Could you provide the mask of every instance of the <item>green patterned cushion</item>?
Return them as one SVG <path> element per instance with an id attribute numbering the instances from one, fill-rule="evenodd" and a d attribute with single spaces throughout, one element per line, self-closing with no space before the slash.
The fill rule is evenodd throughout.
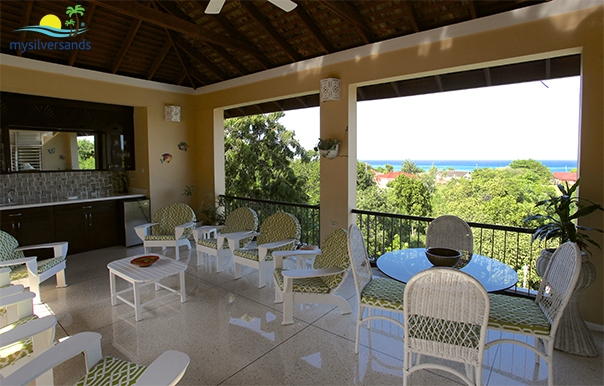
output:
<path id="1" fill-rule="evenodd" d="M 29 355 L 33 352 L 33 341 L 31 337 L 21 341 L 20 341 L 8 346 L 0 347 L 0 369 L 1 369 L 9 365 L 15 361 Z M 30 321 L 39 318 L 35 315 L 30 315 L 0 329 L 0 332 L 4 332 L 24 324 Z"/>
<path id="2" fill-rule="evenodd" d="M 316 293 L 329 293 L 331 289 L 322 279 L 321 277 L 317 277 L 313 278 L 301 278 L 293 280 L 293 292 Z M 273 275 L 282 291 L 284 290 L 284 278 L 282 273 L 284 269 L 275 269 Z"/>
<path id="3" fill-rule="evenodd" d="M 24 257 L 23 251 L 14 251 L 14 248 L 18 247 L 19 245 L 16 239 L 11 235 L 4 231 L 0 231 L 0 261 L 7 261 L 19 259 Z M 10 270 L 14 270 L 16 266 L 9 266 Z"/>
<path id="4" fill-rule="evenodd" d="M 313 269 L 322 269 L 336 267 L 342 268 L 347 271 L 350 267 L 350 262 L 348 254 L 347 239 L 347 231 L 343 229 L 337 229 L 326 238 L 321 247 L 322 253 L 315 258 L 313 265 Z M 334 289 L 340 286 L 341 282 L 346 278 L 346 272 L 338 274 L 323 277 L 323 281 L 331 288 Z"/>
<path id="5" fill-rule="evenodd" d="M 490 310 L 488 327 L 513 332 L 521 332 L 529 334 L 548 336 L 550 332 L 551 325 L 547 318 L 538 305 L 534 300 L 530 299 L 498 294 L 489 294 L 490 304 Z"/>
<path id="6" fill-rule="evenodd" d="M 398 311 L 403 311 L 403 301 L 405 284 L 392 279 L 382 278 L 374 278 L 363 290 L 361 296 L 361 303 L 366 305 L 375 306 L 391 309 Z"/>
<path id="7" fill-rule="evenodd" d="M 148 241 L 152 241 L 171 240 L 175 240 L 175 236 L 173 235 L 147 235 L 149 236 L 145 236 L 145 240 Z"/>
<path id="8" fill-rule="evenodd" d="M 79 380 L 76 386 L 128 386 L 133 385 L 136 381 L 147 368 L 147 367 L 132 363 L 116 358 L 106 357 L 92 368 L 86 376 Z"/>
<path id="9" fill-rule="evenodd" d="M 208 247 L 213 249 L 217 249 L 217 239 L 213 238 L 209 238 L 211 239 L 198 239 L 197 243 L 200 245 Z M 225 243 L 223 243 L 223 248 L 227 248 L 229 246 L 228 245 L 225 239 Z"/>
<path id="10" fill-rule="evenodd" d="M 241 249 L 239 250 L 233 251 L 233 254 L 250 260 L 259 261 L 259 254 L 258 249 Z M 274 259 L 273 258 L 269 250 L 269 252 L 265 258 L 265 261 L 269 261 Z"/>
<path id="11" fill-rule="evenodd" d="M 192 209 L 187 204 L 177 203 L 160 208 L 155 214 L 154 219 L 158 224 L 151 226 L 151 236 L 144 237 L 147 240 L 174 240 L 175 228 L 188 222 L 195 222 L 196 217 Z M 180 238 L 187 238 L 192 234 L 193 226 L 187 227 Z M 162 238 L 171 235 L 172 238 Z M 156 236 L 161 238 L 148 238 L 149 237 L 154 237 Z"/>
<path id="12" fill-rule="evenodd" d="M 37 261 L 37 265 L 38 275 L 53 267 L 65 261 L 65 256 L 61 256 L 53 258 Z M 18 280 L 27 277 L 27 268 L 25 264 L 20 265 L 16 266 L 13 270 L 10 275 L 10 280 Z"/>

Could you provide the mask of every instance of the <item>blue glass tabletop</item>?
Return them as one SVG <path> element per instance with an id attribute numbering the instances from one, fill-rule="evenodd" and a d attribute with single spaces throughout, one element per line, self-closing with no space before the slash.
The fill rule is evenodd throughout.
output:
<path id="1" fill-rule="evenodd" d="M 514 286 L 518 281 L 518 275 L 513 269 L 505 264 L 490 258 L 481 255 L 473 254 L 469 261 L 464 261 L 460 260 L 459 269 L 469 274 L 481 282 L 484 286 L 488 293 L 503 290 Z M 434 267 L 427 258 L 425 252 L 425 248 L 411 248 L 413 249 L 396 250 L 382 255 L 377 261 L 378 268 L 385 274 L 392 278 L 405 283 L 409 281 L 412 276 L 422 271 Z"/>

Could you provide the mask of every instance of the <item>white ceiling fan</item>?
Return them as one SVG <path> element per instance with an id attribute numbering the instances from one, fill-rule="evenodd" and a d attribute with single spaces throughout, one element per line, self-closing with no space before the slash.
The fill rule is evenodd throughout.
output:
<path id="1" fill-rule="evenodd" d="M 206 14 L 219 14 L 222 8 L 226 1 L 227 0 L 210 0 L 210 1 L 205 11 Z M 290 0 L 267 0 L 284 11 L 289 12 L 296 8 L 297 4 Z"/>

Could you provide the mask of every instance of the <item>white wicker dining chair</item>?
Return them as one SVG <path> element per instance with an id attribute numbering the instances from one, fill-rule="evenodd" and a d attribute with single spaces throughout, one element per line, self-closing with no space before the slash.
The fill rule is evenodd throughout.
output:
<path id="1" fill-rule="evenodd" d="M 373 278 L 370 264 L 364 239 L 361 230 L 355 223 L 349 226 L 348 235 L 348 248 L 356 289 L 358 310 L 356 328 L 356 333 L 355 354 L 359 352 L 360 330 L 361 326 L 366 322 L 370 324 L 372 320 L 381 319 L 394 323 L 402 329 L 404 325 L 398 320 L 383 314 L 373 313 L 377 310 L 399 313 L 403 313 L 403 296 L 405 288 L 405 284 L 396 280 L 387 278 Z M 367 317 L 364 316 L 367 309 Z"/>
<path id="2" fill-rule="evenodd" d="M 462 219 L 456 216 L 450 215 L 442 215 L 433 220 L 429 225 L 426 234 L 426 248 L 435 247 L 443 247 L 455 249 L 461 252 L 467 252 L 470 256 L 473 252 L 473 238 L 472 231 L 468 224 Z"/>
<path id="3" fill-rule="evenodd" d="M 404 301 L 404 334 L 403 385 L 407 385 L 409 375 L 418 370 L 431 368 L 447 371 L 459 377 L 469 385 L 482 385 L 482 368 L 490 306 L 488 294 L 482 284 L 467 273 L 449 267 L 435 267 L 419 273 L 412 277 L 405 288 Z M 421 363 L 421 355 L 427 355 L 465 364 L 466 375 L 458 370 L 440 363 Z M 413 363 L 414 354 L 418 354 L 415 363 Z"/>
<path id="4" fill-rule="evenodd" d="M 535 352 L 535 360 L 538 365 L 540 356 L 548 364 L 548 385 L 553 386 L 553 357 L 556 333 L 560 320 L 578 281 L 582 261 L 580 248 L 574 243 L 568 242 L 559 246 L 552 256 L 541 282 L 536 300 L 499 294 L 489 294 L 491 305 L 491 311 L 488 328 L 494 330 L 532 337 L 535 339 L 534 347 L 520 340 L 504 338 L 491 341 L 486 345 L 487 349 L 497 344 L 508 343 L 516 344 Z M 543 342 L 544 350 L 540 349 L 539 341 Z"/>

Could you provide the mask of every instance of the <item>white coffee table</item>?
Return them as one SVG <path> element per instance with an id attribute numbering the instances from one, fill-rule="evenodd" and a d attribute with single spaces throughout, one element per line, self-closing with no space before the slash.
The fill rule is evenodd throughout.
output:
<path id="1" fill-rule="evenodd" d="M 109 270 L 110 278 L 111 304 L 113 306 L 117 305 L 117 298 L 135 309 L 135 320 L 139 322 L 142 307 L 157 300 L 170 296 L 174 293 L 180 295 L 181 303 L 184 303 L 186 299 L 184 274 L 187 267 L 187 264 L 167 257 L 153 254 L 145 254 L 125 258 L 111 262 L 107 266 Z M 154 284 L 157 291 L 160 287 L 170 292 L 170 293 L 141 304 L 140 299 L 140 290 L 143 286 Z M 159 260 L 149 267 L 140 267 L 129 263 L 134 259 L 143 256 L 148 256 L 151 255 L 158 256 Z M 180 289 L 176 290 L 160 283 L 161 279 L 177 274 L 179 274 L 180 282 Z M 122 291 L 116 292 L 116 276 L 132 284 L 132 289 L 128 288 Z M 121 294 L 132 290 L 134 294 L 134 303 L 125 299 Z"/>

